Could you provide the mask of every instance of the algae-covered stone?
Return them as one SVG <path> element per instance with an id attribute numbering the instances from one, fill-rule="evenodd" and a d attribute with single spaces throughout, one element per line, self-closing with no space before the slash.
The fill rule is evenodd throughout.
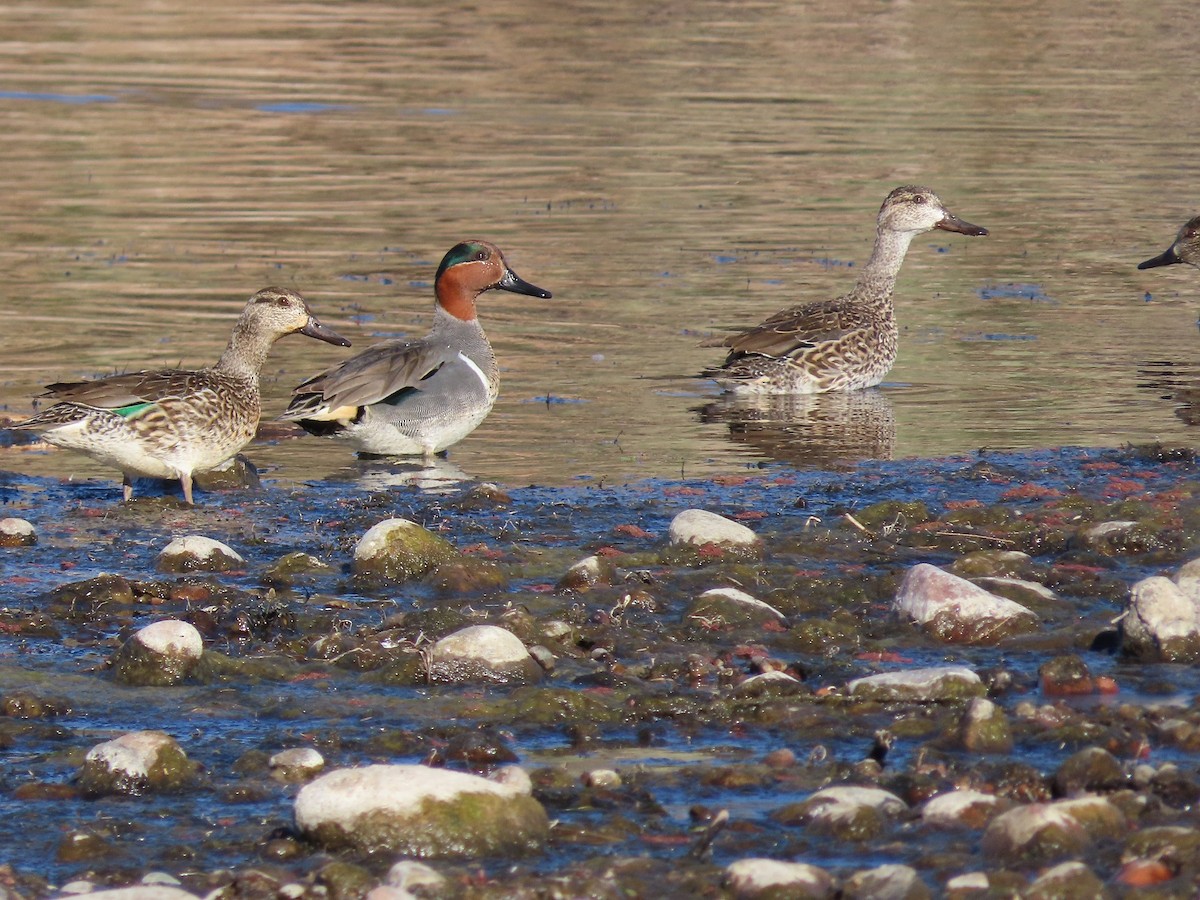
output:
<path id="1" fill-rule="evenodd" d="M 737 900 L 773 900 L 777 898 L 795 898 L 799 900 L 824 900 L 834 895 L 834 880 L 823 868 L 806 863 L 760 858 L 744 858 L 729 864 L 724 871 L 723 882 Z"/>
<path id="2" fill-rule="evenodd" d="M 401 582 L 421 578 L 437 566 L 458 558 L 459 552 L 453 545 L 414 522 L 400 518 L 391 518 L 374 525 L 360 538 L 355 547 L 352 565 L 354 575 L 361 578 Z"/>
<path id="3" fill-rule="evenodd" d="M 539 680 L 542 670 L 520 639 L 506 629 L 490 625 L 477 625 L 461 629 L 437 641 L 432 649 L 430 677 L 437 681 L 464 682 L 484 680 L 499 683 L 524 683 Z"/>
<path id="4" fill-rule="evenodd" d="M 1052 867 L 1041 873 L 1022 894 L 1023 900 L 1101 900 L 1108 895 L 1101 880 L 1081 861 L 1067 861 Z"/>
<path id="5" fill-rule="evenodd" d="M 346 848 L 419 857 L 473 857 L 524 853 L 539 849 L 548 837 L 549 823 L 545 810 L 528 792 L 528 780 L 504 783 L 454 771 L 411 765 L 376 765 L 332 771 L 301 788 L 293 809 L 298 829 L 312 840 L 332 849 Z"/>
<path id="6" fill-rule="evenodd" d="M 240 489 L 244 488 L 255 489 L 261 488 L 261 481 L 257 468 L 248 458 L 241 454 L 237 454 L 214 468 L 193 474 L 194 487 L 205 492 Z"/>
<path id="7" fill-rule="evenodd" d="M 37 535 L 33 525 L 25 519 L 10 517 L 0 519 L 0 547 L 9 548 L 31 546 L 37 544 Z"/>
<path id="8" fill-rule="evenodd" d="M 1061 764 L 1054 776 L 1054 786 L 1059 795 L 1067 796 L 1084 791 L 1092 792 L 1113 791 L 1125 786 L 1127 779 L 1119 761 L 1109 752 L 1099 747 L 1087 747 L 1076 752 Z"/>
<path id="9" fill-rule="evenodd" d="M 1136 583 L 1131 590 L 1122 624 L 1124 652 L 1149 661 L 1190 662 L 1200 659 L 1200 619 L 1197 602 L 1172 581 L 1162 576 L 1152 576 Z"/>
<path id="10" fill-rule="evenodd" d="M 320 559 L 305 552 L 297 551 L 286 554 L 268 569 L 264 576 L 266 583 L 281 586 L 289 586 L 300 580 L 309 576 L 325 574 L 332 571 L 332 566 Z"/>
<path id="11" fill-rule="evenodd" d="M 246 563 L 242 556 L 223 543 L 200 535 L 190 535 L 172 540 L 159 554 L 156 565 L 159 570 L 166 573 L 213 572 L 223 572 L 245 568 Z"/>
<path id="12" fill-rule="evenodd" d="M 88 891 L 85 896 L 90 900 L 199 900 L 199 896 L 180 888 L 168 885 L 154 884 L 141 884 L 126 887 L 107 889 L 96 891 Z"/>
<path id="13" fill-rule="evenodd" d="M 993 816 L 1002 808 L 1002 801 L 996 796 L 969 789 L 959 789 L 934 796 L 926 802 L 921 811 L 922 821 L 934 827 L 982 829 Z"/>
<path id="14" fill-rule="evenodd" d="M 908 571 L 896 595 L 895 604 L 897 611 L 918 623 L 940 640 L 951 643 L 987 644 L 997 642 L 1012 635 L 1030 632 L 1038 628 L 1039 620 L 1033 612 L 1020 604 L 987 591 L 968 581 L 929 564 L 920 563 Z"/>
<path id="15" fill-rule="evenodd" d="M 841 895 L 846 900 L 927 900 L 932 896 L 928 888 L 914 869 L 908 866 L 895 864 L 888 864 L 854 873 L 843 883 Z"/>
<path id="16" fill-rule="evenodd" d="M 163 620 L 143 627 L 123 644 L 113 659 L 113 671 L 115 679 L 126 684 L 138 686 L 166 686 L 180 683 L 192 674 L 203 655 L 203 640 L 198 630 L 189 623 L 178 620 Z"/>
<path id="17" fill-rule="evenodd" d="M 134 602 L 134 594 L 130 584 L 123 576 L 105 573 L 83 581 L 69 583 L 55 588 L 51 593 L 51 603 L 53 608 L 65 610 L 65 615 L 73 618 L 77 616 L 89 616 L 91 610 L 102 606 L 129 605 Z"/>
<path id="18" fill-rule="evenodd" d="M 968 705 L 959 722 L 959 737 L 964 748 L 977 753 L 993 754 L 1008 753 L 1013 749 L 1013 736 L 1008 718 L 1003 710 L 991 701 L 983 697 L 975 697 Z"/>
<path id="19" fill-rule="evenodd" d="M 786 623 L 786 617 L 775 608 L 745 592 L 730 586 L 706 590 L 694 599 L 685 613 L 685 619 L 704 623 L 719 622 L 734 626 L 749 627 L 760 627 L 768 624 L 778 626 Z"/>
<path id="20" fill-rule="evenodd" d="M 851 681 L 847 686 L 849 694 L 857 698 L 885 701 L 907 700 L 925 702 L 943 702 L 981 696 L 987 691 L 977 673 L 961 665 L 904 670 L 868 676 Z"/>
<path id="21" fill-rule="evenodd" d="M 188 759 L 178 743 L 166 733 L 155 731 L 140 731 L 126 734 L 95 746 L 87 754 L 78 778 L 81 791 L 87 796 L 173 791 L 189 787 L 195 779 L 200 766 Z"/>
<path id="22" fill-rule="evenodd" d="M 303 747 L 280 751 L 269 758 L 268 765 L 272 776 L 278 780 L 288 782 L 301 781 L 312 777 L 325 766 L 324 757 L 315 748 Z"/>
<path id="23" fill-rule="evenodd" d="M 616 569 L 609 560 L 595 555 L 591 555 L 573 564 L 558 582 L 556 589 L 561 592 L 573 591 L 578 592 L 586 591 L 600 585 L 612 585 L 617 581 Z"/>
<path id="24" fill-rule="evenodd" d="M 1020 806 L 1001 814 L 992 820 L 983 834 L 980 846 L 985 857 L 1003 865 L 1030 866 L 1051 862 L 1066 856 L 1079 855 L 1089 844 L 1087 832 L 1068 812 L 1051 804 L 1034 803 Z"/>
<path id="25" fill-rule="evenodd" d="M 789 696 L 812 692 L 801 681 L 785 672 L 777 670 L 770 670 L 749 677 L 738 684 L 733 691 L 735 697 L 744 698 L 756 698 Z"/>
<path id="26" fill-rule="evenodd" d="M 1096 796 L 1084 796 L 1058 801 L 1054 804 L 1055 808 L 1067 813 L 1079 823 L 1092 840 L 1120 837 L 1127 833 L 1129 824 L 1123 812 L 1106 797 Z"/>
<path id="27" fill-rule="evenodd" d="M 788 808 L 783 814 L 784 820 L 797 820 L 819 831 L 844 840 L 868 840 L 880 835 L 889 820 L 908 809 L 907 804 L 894 794 L 878 788 L 840 785 L 822 789 L 792 809 Z"/>

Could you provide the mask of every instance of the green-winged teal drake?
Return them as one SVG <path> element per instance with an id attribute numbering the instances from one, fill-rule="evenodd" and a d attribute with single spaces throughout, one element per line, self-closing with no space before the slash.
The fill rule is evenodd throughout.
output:
<path id="1" fill-rule="evenodd" d="M 226 349 L 215 366 L 197 370 L 142 371 L 83 382 L 50 384 L 42 396 L 52 399 L 54 405 L 14 427 L 41 431 L 47 443 L 81 452 L 123 471 L 124 499 L 131 499 L 133 478 L 179 479 L 186 502 L 192 503 L 192 476 L 216 467 L 234 455 L 254 437 L 261 415 L 259 373 L 275 340 L 296 332 L 344 347 L 351 343 L 319 321 L 299 294 L 287 289 L 265 288 L 252 296 L 236 323 Z"/>
<path id="2" fill-rule="evenodd" d="M 498 394 L 499 378 L 494 352 L 477 318 L 476 302 L 481 294 L 493 288 L 546 299 L 552 294 L 519 278 L 508 266 L 499 248 L 482 240 L 458 243 L 443 258 L 435 276 L 434 289 L 436 300 L 431 333 L 418 340 L 390 340 L 375 345 L 295 387 L 293 400 L 281 419 L 295 421 L 312 434 L 342 437 L 361 453 L 383 456 L 423 455 L 426 459 L 465 438 L 488 416 Z"/>
<path id="3" fill-rule="evenodd" d="M 874 248 L 854 288 L 849 293 L 829 301 L 797 305 L 778 312 L 753 329 L 706 344 L 730 348 L 723 364 L 704 371 L 729 391 L 742 394 L 816 393 L 867 388 L 879 384 L 894 365 L 898 333 L 892 296 L 896 278 L 912 239 L 935 228 L 972 236 L 988 235 L 987 230 L 951 215 L 934 191 L 920 186 L 901 186 L 891 191 L 880 208 Z"/>
<path id="4" fill-rule="evenodd" d="M 1189 220 L 1179 231 L 1173 244 L 1162 253 L 1139 264 L 1138 269 L 1146 269 L 1168 265 L 1182 263 L 1200 267 L 1200 215 Z"/>

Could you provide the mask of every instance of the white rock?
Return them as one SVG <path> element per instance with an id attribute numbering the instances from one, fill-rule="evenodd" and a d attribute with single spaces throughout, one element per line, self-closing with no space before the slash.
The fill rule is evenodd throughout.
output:
<path id="1" fill-rule="evenodd" d="M 896 815 L 907 809 L 907 804 L 897 796 L 883 789 L 870 787 L 839 785 L 822 789 L 812 795 L 806 803 L 808 807 L 808 817 L 815 821 L 837 822 L 852 818 L 860 808 L 873 808 L 887 815 Z"/>
<path id="2" fill-rule="evenodd" d="M 948 880 L 945 885 L 946 890 L 963 892 L 972 891 L 986 891 L 990 889 L 990 882 L 988 876 L 985 872 L 972 872 L 956 876 Z"/>
<path id="3" fill-rule="evenodd" d="M 900 613 L 929 628 L 945 641 L 968 643 L 981 643 L 997 640 L 1013 633 L 1032 630 L 1038 626 L 1038 616 L 1022 605 L 987 591 L 971 582 L 929 564 L 921 563 L 911 568 L 906 575 L 895 598 L 895 607 Z"/>
<path id="4" fill-rule="evenodd" d="M 827 872 L 815 865 L 762 858 L 745 858 L 729 864 L 724 871 L 724 882 L 738 900 L 749 900 L 773 888 L 777 897 L 785 891 L 791 896 L 802 898 L 823 898 L 833 895 L 833 879 Z"/>
<path id="5" fill-rule="evenodd" d="M 862 870 L 855 873 L 846 880 L 842 887 L 841 896 L 847 900 L 915 900 L 931 896 L 928 889 L 915 869 L 908 866 L 895 864 L 886 864 L 867 870 Z"/>
<path id="6" fill-rule="evenodd" d="M 925 803 L 921 811 L 922 821 L 936 827 L 974 827 L 975 823 L 990 815 L 999 804 L 998 798 L 993 795 L 969 789 L 959 789 L 934 796 Z"/>
<path id="7" fill-rule="evenodd" d="M 96 891 L 76 896 L 85 896 L 90 900 L 198 900 L 198 896 L 180 888 L 167 885 L 135 885 L 126 887 Z"/>
<path id="8" fill-rule="evenodd" d="M 297 773 L 313 773 L 323 768 L 325 764 L 325 759 L 318 751 L 310 747 L 300 747 L 287 749 L 279 752 L 270 757 L 268 764 L 271 769 L 287 770 Z"/>
<path id="9" fill-rule="evenodd" d="M 1176 583 L 1162 576 L 1153 576 L 1141 580 L 1132 587 L 1122 625 L 1126 647 L 1136 655 L 1154 659 L 1158 658 L 1181 661 L 1193 659 L 1200 651 L 1200 613 L 1197 602 L 1186 594 Z M 1184 576 L 1184 584 L 1190 584 L 1191 575 Z"/>
<path id="10" fill-rule="evenodd" d="M 622 778 L 615 769 L 600 768 L 587 771 L 581 775 L 581 781 L 588 787 L 613 790 L 620 788 L 622 784 Z"/>
<path id="11" fill-rule="evenodd" d="M 1016 807 L 995 817 L 989 824 L 980 841 L 980 846 L 985 856 L 993 860 L 1008 861 L 1036 859 L 1045 852 L 1052 852 L 1059 856 L 1082 852 L 1089 842 L 1087 833 L 1077 820 L 1064 809 L 1050 804 L 1034 803 Z"/>
<path id="12" fill-rule="evenodd" d="M 477 625 L 461 629 L 437 641 L 432 648 L 432 675 L 440 680 L 458 681 L 475 680 L 480 678 L 511 679 L 535 679 L 540 673 L 540 669 L 521 640 L 504 628 L 491 625 Z"/>
<path id="13" fill-rule="evenodd" d="M 945 666 L 893 671 L 859 678 L 848 683 L 847 688 L 851 695 L 863 695 L 880 696 L 890 699 L 933 701 L 945 699 L 959 699 L 966 695 L 982 694 L 985 689 L 979 676 L 972 670 L 964 666 Z"/>
<path id="14" fill-rule="evenodd" d="M 145 626 L 135 633 L 133 638 L 149 651 L 164 656 L 179 656 L 186 659 L 199 660 L 203 653 L 203 640 L 198 630 L 191 624 L 180 620 L 169 619 L 155 622 Z"/>
<path id="15" fill-rule="evenodd" d="M 670 523 L 668 537 L 671 544 L 683 544 L 702 545 L 711 543 L 741 546 L 753 546 L 759 542 L 759 538 L 751 529 L 714 513 L 697 509 L 691 509 L 678 513 Z"/>
<path id="16" fill-rule="evenodd" d="M 34 526 L 28 520 L 12 517 L 0 518 L 0 545 L 7 546 L 22 546 L 36 543 L 36 532 Z"/>
<path id="17" fill-rule="evenodd" d="M 157 763 L 161 752 L 165 749 L 175 745 L 175 741 L 169 736 L 161 732 L 153 731 L 139 731 L 125 734 L 112 740 L 95 745 L 85 756 L 85 762 L 100 762 L 111 772 L 122 773 L 133 778 L 145 778 L 149 773 L 150 768 Z"/>
<path id="18" fill-rule="evenodd" d="M 1060 599 L 1056 592 L 1040 583 L 1018 578 L 1005 576 L 984 576 L 974 579 L 974 583 L 986 589 L 993 588 L 1003 588 L 1007 587 L 1026 592 L 1042 601 L 1049 602 L 1055 602 Z"/>
<path id="19" fill-rule="evenodd" d="M 444 887 L 446 883 L 445 877 L 432 867 L 415 860 L 401 860 L 393 865 L 384 879 L 384 885 L 408 891 L 415 888 L 423 888 L 427 890 L 436 890 Z"/>
<path id="20" fill-rule="evenodd" d="M 240 567 L 246 565 L 243 557 L 224 543 L 200 535 L 190 535 L 173 539 L 158 555 L 158 567 L 176 571 L 182 568 L 204 570 Z"/>

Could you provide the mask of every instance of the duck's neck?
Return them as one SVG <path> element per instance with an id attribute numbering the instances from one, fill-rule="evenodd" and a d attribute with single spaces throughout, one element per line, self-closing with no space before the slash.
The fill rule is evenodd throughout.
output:
<path id="1" fill-rule="evenodd" d="M 879 229 L 877 233 L 873 250 L 856 284 L 855 292 L 863 302 L 885 305 L 890 303 L 897 276 L 911 242 L 917 232 L 885 230 Z"/>
<path id="2" fill-rule="evenodd" d="M 224 373 L 245 379 L 250 382 L 257 383 L 259 374 L 266 360 L 273 343 L 273 338 L 256 329 L 251 328 L 248 322 L 240 320 L 235 326 L 227 346 L 215 368 Z"/>

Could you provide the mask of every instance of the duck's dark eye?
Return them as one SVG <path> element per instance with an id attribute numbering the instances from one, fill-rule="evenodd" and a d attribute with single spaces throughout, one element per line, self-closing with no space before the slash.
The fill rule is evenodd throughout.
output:
<path id="1" fill-rule="evenodd" d="M 486 261 L 489 257 L 488 251 L 482 249 L 477 251 L 474 258 L 479 261 Z"/>
<path id="2" fill-rule="evenodd" d="M 914 203 L 919 204 L 924 204 L 926 201 L 926 197 L 923 195 L 914 195 L 912 199 Z"/>

